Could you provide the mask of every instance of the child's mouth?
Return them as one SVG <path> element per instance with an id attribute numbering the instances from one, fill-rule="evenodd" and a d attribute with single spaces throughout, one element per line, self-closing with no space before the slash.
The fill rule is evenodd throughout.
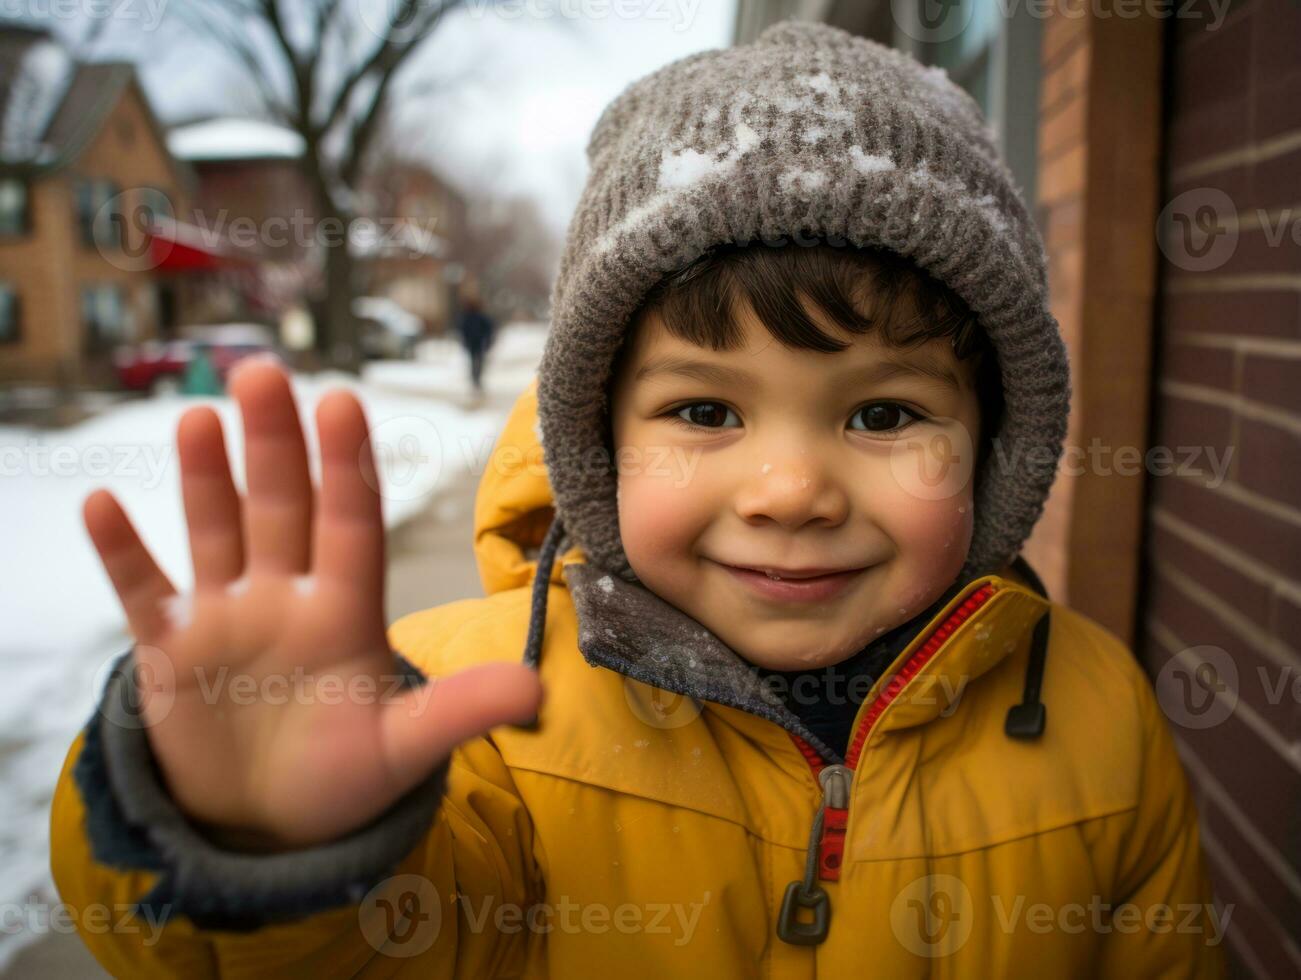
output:
<path id="1" fill-rule="evenodd" d="M 743 567 L 716 562 L 755 594 L 771 601 L 824 601 L 840 594 L 868 568 L 859 568 L 825 572 L 819 570 L 787 571 Z"/>

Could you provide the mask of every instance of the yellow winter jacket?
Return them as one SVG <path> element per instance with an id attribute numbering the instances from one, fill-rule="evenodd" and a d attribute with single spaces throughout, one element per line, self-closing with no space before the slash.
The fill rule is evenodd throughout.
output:
<path id="1" fill-rule="evenodd" d="M 142 917 L 108 930 L 77 913 L 81 935 L 102 964 L 117 976 L 492 977 L 1003 977 L 1221 977 L 1224 913 L 1212 905 L 1189 787 L 1149 683 L 1125 645 L 1094 622 L 1044 598 L 1011 569 L 975 580 L 925 625 L 876 684 L 859 711 L 848 758 L 833 763 L 798 732 L 739 704 L 754 696 L 719 688 L 718 700 L 676 695 L 674 681 L 713 664 L 704 630 L 699 651 L 656 641 L 656 627 L 620 612 L 635 586 L 598 575 L 573 548 L 552 568 L 539 666 L 546 696 L 536 728 L 501 728 L 457 748 L 447 769 L 446 794 L 420 840 L 385 878 L 348 902 L 283 922 L 202 928 L 183 915 L 158 930 Z M 490 660 L 519 660 L 528 628 L 536 551 L 552 517 L 531 388 L 519 399 L 481 480 L 475 512 L 475 547 L 486 598 L 460 601 L 404 617 L 391 626 L 391 644 L 425 673 L 437 676 Z M 82 789 L 73 775 L 85 735 L 72 745 L 52 806 L 52 864 L 59 892 L 74 909 L 128 909 L 159 880 L 158 859 L 120 854 L 108 865 L 93 856 Z M 1010 738 L 1004 729 L 1009 707 L 1022 702 L 1035 625 L 1051 611 L 1041 695 L 1048 721 L 1038 738 Z M 742 676 L 726 664 L 718 676 Z"/>

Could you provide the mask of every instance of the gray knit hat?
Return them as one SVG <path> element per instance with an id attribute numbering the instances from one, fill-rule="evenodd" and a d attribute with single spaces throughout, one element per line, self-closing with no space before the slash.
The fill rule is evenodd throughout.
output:
<path id="1" fill-rule="evenodd" d="M 722 243 L 770 243 L 798 234 L 894 250 L 949 286 L 974 312 L 998 354 L 1005 408 L 994 446 L 976 474 L 974 535 L 962 578 L 999 571 L 1017 554 L 1043 510 L 1066 434 L 1070 391 L 1066 352 L 1048 304 L 1044 248 L 1039 233 L 974 101 L 940 69 L 925 67 L 906 54 L 823 24 L 783 21 L 746 46 L 697 53 L 674 62 L 630 85 L 602 112 L 586 148 L 591 170 L 568 233 L 552 300 L 552 324 L 539 373 L 538 406 L 545 461 L 562 525 L 592 564 L 636 582 L 621 545 L 617 515 L 615 466 L 605 443 L 611 366 L 633 313 L 656 282 Z"/>

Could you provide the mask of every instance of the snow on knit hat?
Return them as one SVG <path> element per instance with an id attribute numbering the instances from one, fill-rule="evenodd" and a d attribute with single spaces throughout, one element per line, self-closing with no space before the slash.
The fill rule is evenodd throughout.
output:
<path id="1" fill-rule="evenodd" d="M 630 85 L 603 111 L 586 146 L 591 171 L 570 225 L 552 298 L 552 322 L 538 377 L 538 411 L 545 461 L 562 527 L 593 565 L 635 582 L 618 534 L 616 469 L 607 445 L 609 384 L 612 364 L 633 314 L 658 280 L 723 243 L 771 243 L 796 234 L 894 250 L 948 285 L 976 315 L 997 353 L 1005 405 L 993 448 L 976 472 L 974 532 L 962 579 L 998 571 L 1015 557 L 1043 510 L 1066 433 L 1070 388 L 1066 352 L 1048 304 L 1044 248 L 1040 236 L 975 102 L 943 73 L 893 49 L 823 24 L 782 21 L 747 45 L 698 53 L 673 62 Z"/>

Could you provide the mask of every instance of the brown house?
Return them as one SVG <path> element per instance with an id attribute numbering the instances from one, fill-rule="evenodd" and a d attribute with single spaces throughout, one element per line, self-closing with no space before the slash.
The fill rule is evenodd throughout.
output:
<path id="1" fill-rule="evenodd" d="M 1018 181 L 1034 205 L 1048 252 L 1052 303 L 1072 361 L 1073 404 L 1065 458 L 1043 517 L 1023 552 L 1054 598 L 1073 606 L 1126 640 L 1151 676 L 1193 785 L 1234 975 L 1261 977 L 1301 975 L 1301 500 L 1301 6 L 1294 0 L 1128 5 L 1067 0 L 1051 4 L 931 3 L 925 0 L 750 0 L 739 8 L 737 40 L 745 40 L 787 15 L 822 19 L 942 66 L 981 103 Z"/>
<path id="2" fill-rule="evenodd" d="M 162 305 L 145 232 L 153 214 L 175 213 L 189 193 L 190 176 L 169 154 L 164 137 L 130 63 L 76 64 L 44 32 L 15 25 L 0 28 L 0 104 L 7 131 L 0 135 L 0 379 L 35 380 L 69 385 L 105 383 L 111 376 L 111 353 L 114 345 L 158 336 Z"/>

